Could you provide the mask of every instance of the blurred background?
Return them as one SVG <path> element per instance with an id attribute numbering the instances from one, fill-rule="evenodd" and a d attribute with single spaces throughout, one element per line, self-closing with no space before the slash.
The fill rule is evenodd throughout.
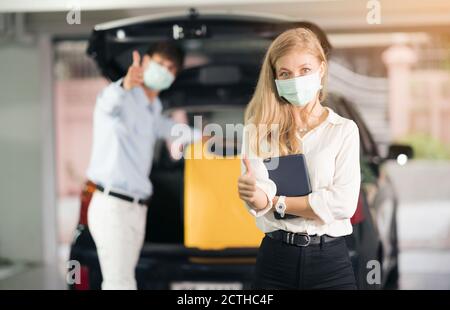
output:
<path id="1" fill-rule="evenodd" d="M 334 49 L 330 73 L 329 90 L 346 97 L 354 103 L 373 136 L 382 156 L 387 156 L 389 144 L 402 143 L 412 146 L 415 158 L 387 161 L 382 168 L 392 181 L 398 198 L 397 225 L 399 244 L 399 289 L 450 289 L 450 2 L 446 0 L 371 1 L 357 0 L 259 1 L 255 0 L 143 1 L 138 0 L 94 1 L 1 1 L 0 9 L 0 289 L 65 289 L 64 274 L 71 244 L 79 218 L 80 201 L 79 195 L 83 185 L 91 147 L 92 113 L 97 94 L 108 83 L 86 51 L 90 34 L 96 24 L 132 17 L 175 12 L 186 12 L 193 6 L 200 12 L 219 11 L 225 14 L 269 14 L 294 20 L 314 22 L 325 31 Z M 187 67 L 195 65 L 195 59 L 189 59 Z M 72 15 L 73 9 L 81 14 Z"/>

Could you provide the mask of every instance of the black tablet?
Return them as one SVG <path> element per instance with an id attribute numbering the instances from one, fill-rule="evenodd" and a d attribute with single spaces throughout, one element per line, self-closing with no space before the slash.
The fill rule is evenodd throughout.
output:
<path id="1" fill-rule="evenodd" d="M 270 179 L 276 184 L 277 188 L 276 196 L 281 196 L 294 197 L 307 195 L 312 192 L 309 175 L 304 154 L 293 154 L 284 156 L 268 158 L 263 161 L 268 171 Z M 298 216 L 286 214 L 283 218 L 275 211 L 275 218 L 280 219 L 296 218 Z"/>

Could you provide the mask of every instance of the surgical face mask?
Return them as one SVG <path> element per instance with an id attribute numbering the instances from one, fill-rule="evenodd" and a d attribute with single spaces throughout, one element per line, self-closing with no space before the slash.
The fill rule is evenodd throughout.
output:
<path id="1" fill-rule="evenodd" d="M 317 72 L 305 76 L 301 76 L 290 79 L 284 80 L 275 79 L 276 86 L 279 96 L 283 98 L 292 104 L 296 106 L 306 106 L 310 102 L 316 97 L 318 91 L 322 88 L 320 74 L 319 75 L 320 70 L 315 71 Z"/>
<path id="2" fill-rule="evenodd" d="M 165 67 L 161 65 L 154 61 L 151 61 L 148 66 L 144 72 L 144 83 L 147 87 L 152 89 L 156 91 L 161 91 L 166 89 L 170 87 L 176 77 Z"/>

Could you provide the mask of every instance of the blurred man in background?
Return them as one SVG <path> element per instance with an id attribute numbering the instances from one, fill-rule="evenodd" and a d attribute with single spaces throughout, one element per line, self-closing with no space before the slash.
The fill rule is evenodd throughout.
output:
<path id="1" fill-rule="evenodd" d="M 96 245 L 103 278 L 102 289 L 136 289 L 135 270 L 144 240 L 147 208 L 147 202 L 152 194 L 152 185 L 149 179 L 155 143 L 159 138 L 171 139 L 171 129 L 175 122 L 161 114 L 162 105 L 158 95 L 161 91 L 170 87 L 176 76 L 182 68 L 184 59 L 184 52 L 177 46 L 169 42 L 160 42 L 152 45 L 142 59 L 137 51 L 133 51 L 132 62 L 125 77 L 107 86 L 98 96 L 94 113 L 93 145 L 90 163 L 87 173 L 88 179 L 95 184 L 95 190 L 88 211 L 88 221 L 91 233 Z"/>

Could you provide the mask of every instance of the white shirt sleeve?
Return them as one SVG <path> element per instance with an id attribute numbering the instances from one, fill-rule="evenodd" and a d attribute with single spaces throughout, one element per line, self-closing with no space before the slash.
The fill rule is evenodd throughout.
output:
<path id="1" fill-rule="evenodd" d="M 117 114 L 120 110 L 120 108 L 124 103 L 127 100 L 126 97 L 128 93 L 121 85 L 123 79 L 119 79 L 118 81 L 111 83 L 102 90 L 98 96 L 96 104 L 99 109 L 108 114 L 112 115 Z"/>
<path id="2" fill-rule="evenodd" d="M 252 152 L 247 144 L 246 137 L 247 136 L 245 128 L 244 129 L 242 141 L 241 162 L 241 174 L 246 173 L 246 169 L 243 161 L 244 155 L 249 161 L 250 165 L 253 174 L 256 180 L 256 186 L 264 192 L 267 196 L 269 202 L 266 208 L 258 211 L 252 208 L 246 203 L 244 204 L 248 210 L 253 216 L 258 217 L 262 216 L 272 209 L 271 201 L 272 201 L 276 194 L 276 185 L 273 181 L 269 179 L 268 172 L 263 162 L 263 159 L 258 157 Z"/>
<path id="3" fill-rule="evenodd" d="M 335 162 L 335 171 L 333 179 L 333 184 L 327 188 L 322 188 L 313 192 L 308 195 L 308 201 L 315 214 L 326 224 L 331 223 L 336 220 L 348 219 L 352 217 L 356 209 L 359 195 L 361 178 L 360 163 L 360 144 L 359 131 L 355 122 L 351 121 L 348 126 L 343 138 L 342 144 L 337 154 Z"/>
<path id="4" fill-rule="evenodd" d="M 176 125 L 177 123 L 173 120 L 165 115 L 160 114 L 155 121 L 157 122 L 156 127 L 156 131 L 157 137 L 161 139 L 165 139 L 171 142 L 175 139 L 174 138 L 171 134 L 172 127 Z"/>

